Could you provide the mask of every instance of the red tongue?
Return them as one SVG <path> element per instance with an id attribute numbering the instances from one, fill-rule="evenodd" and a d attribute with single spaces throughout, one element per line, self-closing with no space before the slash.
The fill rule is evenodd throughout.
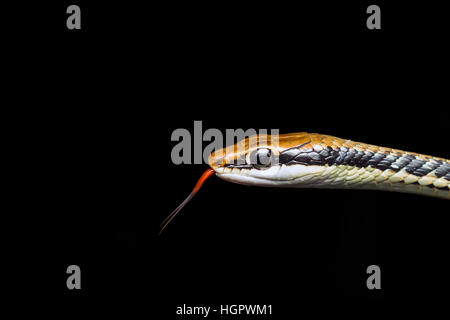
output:
<path id="1" fill-rule="evenodd" d="M 210 168 L 206 171 L 203 174 L 198 181 L 193 190 L 189 195 L 160 225 L 161 229 L 159 233 L 160 235 L 163 231 L 167 226 L 184 206 L 191 200 L 200 189 L 201 187 L 208 178 L 212 176 L 215 172 L 214 170 Z"/>

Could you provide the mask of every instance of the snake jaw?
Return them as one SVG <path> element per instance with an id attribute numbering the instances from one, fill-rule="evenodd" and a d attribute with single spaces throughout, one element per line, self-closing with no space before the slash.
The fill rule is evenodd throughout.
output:
<path id="1" fill-rule="evenodd" d="M 264 186 L 290 187 L 295 184 L 298 187 L 311 187 L 312 184 L 320 183 L 322 174 L 328 167 L 318 166 L 292 165 L 288 166 L 284 165 L 275 165 L 265 170 L 260 170 L 255 168 L 251 169 L 244 169 L 221 167 L 216 170 L 216 175 L 223 180 L 245 185 Z"/>

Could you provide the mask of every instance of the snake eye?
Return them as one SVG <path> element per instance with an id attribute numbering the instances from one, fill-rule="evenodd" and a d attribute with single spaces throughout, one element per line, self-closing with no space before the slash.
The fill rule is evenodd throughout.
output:
<path id="1" fill-rule="evenodd" d="M 271 166 L 272 160 L 272 152 L 270 149 L 266 148 L 259 148 L 252 153 L 250 157 L 250 162 L 255 168 L 260 169 L 267 168 Z"/>

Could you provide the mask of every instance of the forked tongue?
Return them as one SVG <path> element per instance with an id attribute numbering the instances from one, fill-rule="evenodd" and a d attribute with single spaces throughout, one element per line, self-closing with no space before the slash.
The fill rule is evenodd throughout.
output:
<path id="1" fill-rule="evenodd" d="M 163 231 L 167 226 L 181 210 L 196 194 L 207 179 L 212 176 L 215 172 L 214 170 L 210 168 L 211 169 L 206 170 L 200 178 L 192 191 L 189 195 L 160 225 L 161 229 L 159 233 L 160 235 Z"/>

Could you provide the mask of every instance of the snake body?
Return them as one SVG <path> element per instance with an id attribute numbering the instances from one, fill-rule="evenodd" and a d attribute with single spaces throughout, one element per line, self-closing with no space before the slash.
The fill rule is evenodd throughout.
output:
<path id="1" fill-rule="evenodd" d="M 236 144 L 214 152 L 210 156 L 208 161 L 210 166 L 220 178 L 233 182 L 248 185 L 282 187 L 315 188 L 375 189 L 420 194 L 447 199 L 450 199 L 450 161 L 442 158 L 372 145 L 315 133 L 301 132 L 274 136 L 268 135 L 256 135 L 242 140 Z"/>

